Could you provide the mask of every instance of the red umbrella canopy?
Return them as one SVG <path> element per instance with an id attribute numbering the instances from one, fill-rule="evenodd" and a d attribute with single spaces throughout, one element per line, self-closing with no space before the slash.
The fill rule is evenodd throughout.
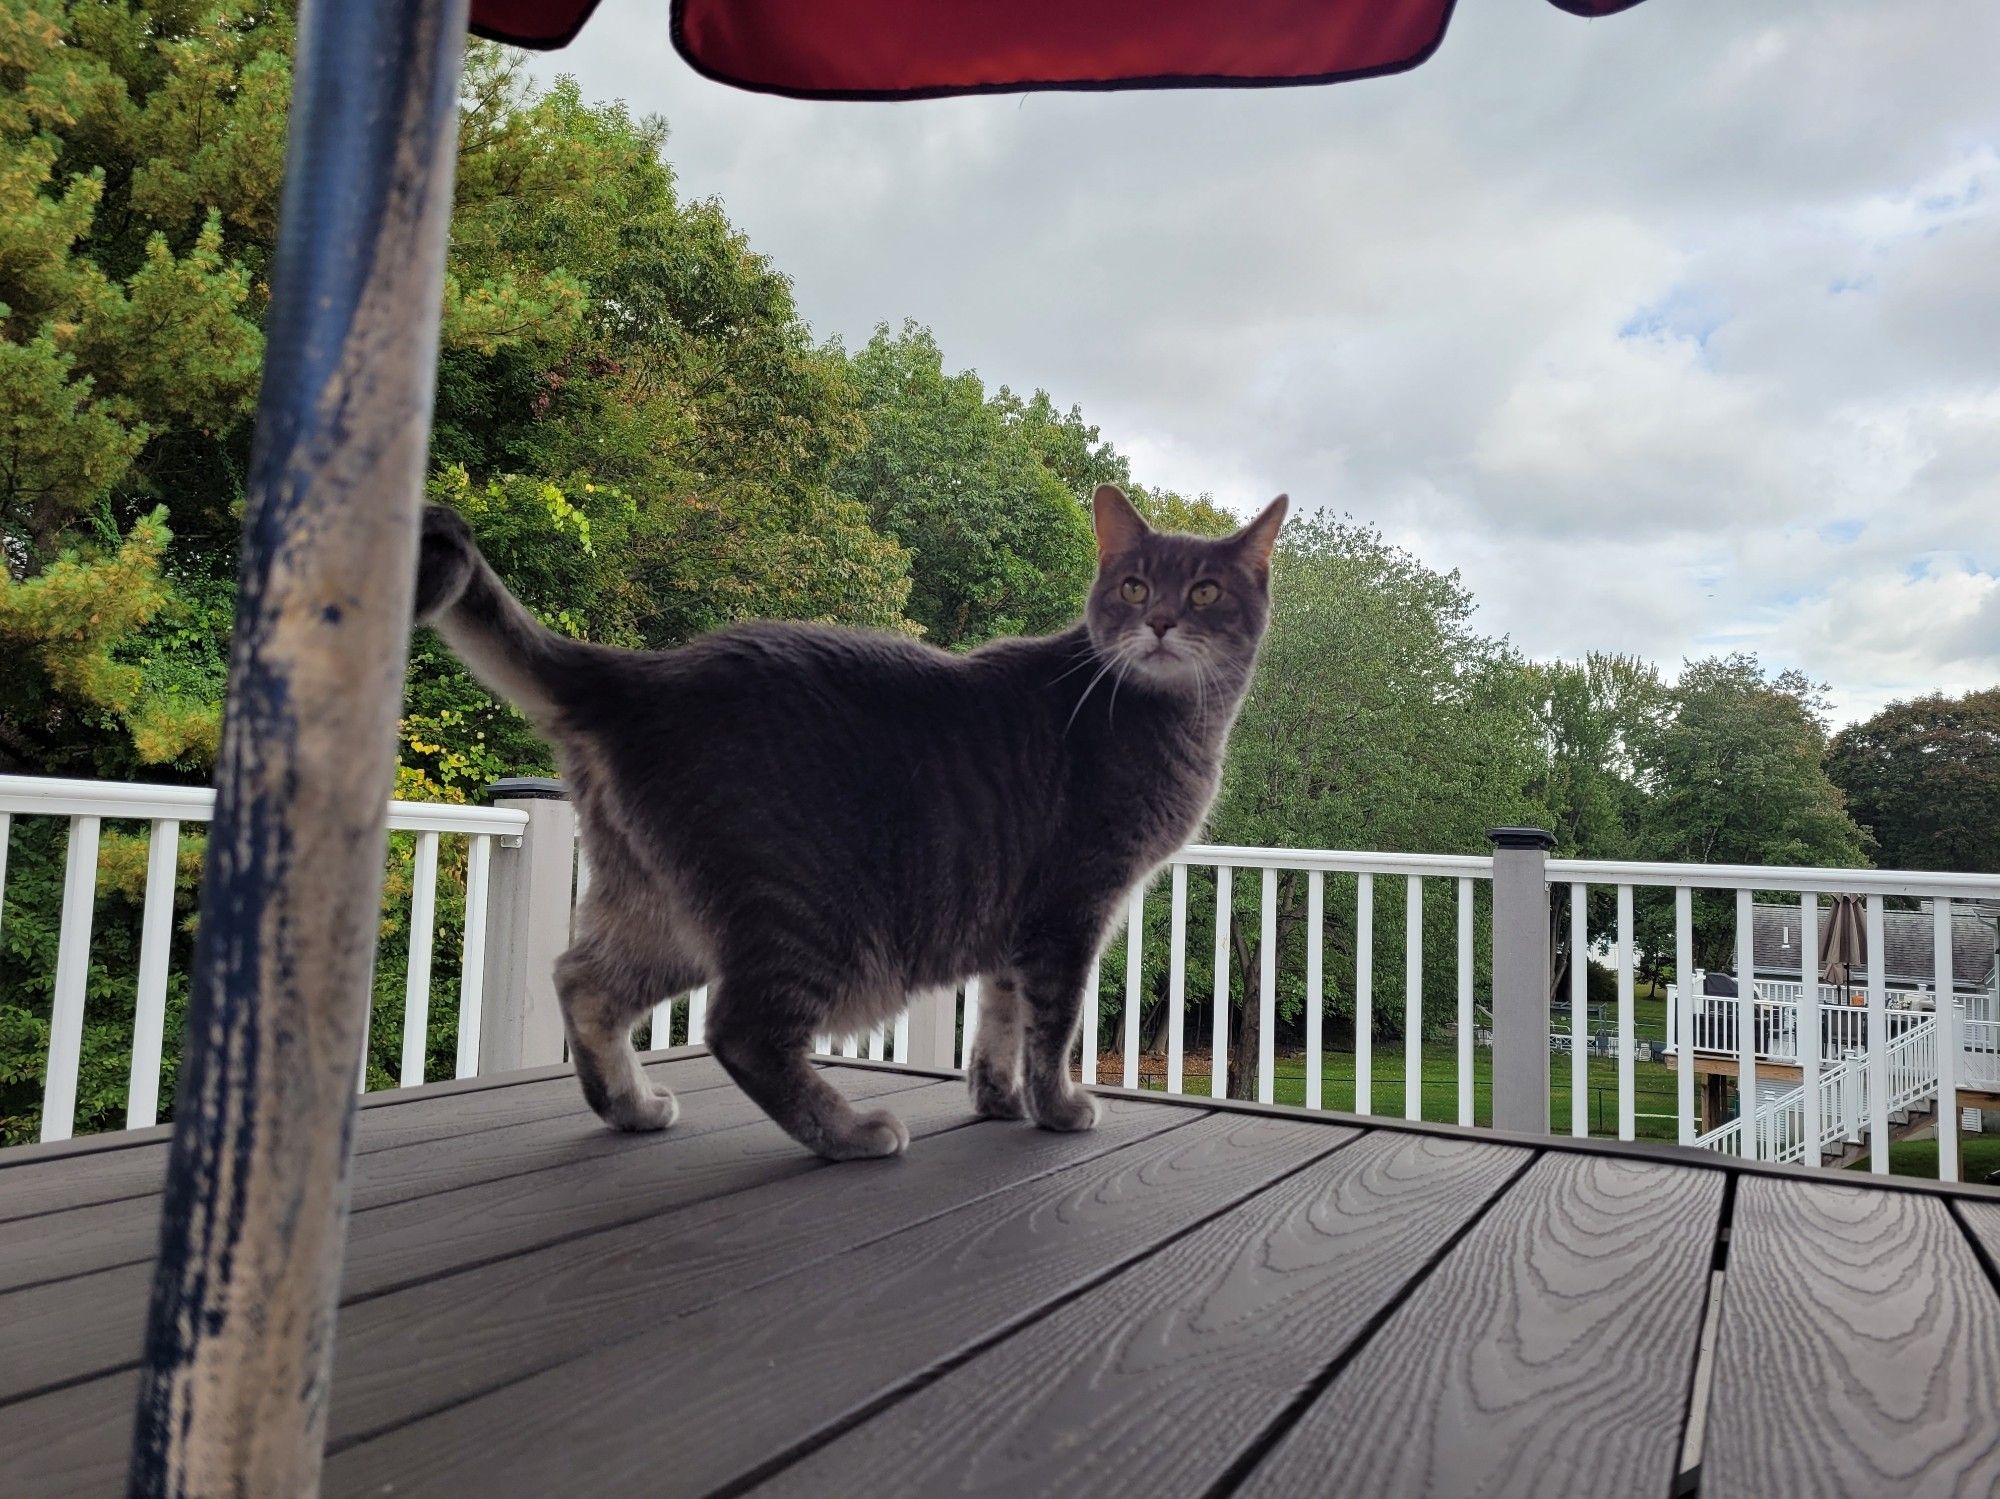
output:
<path id="1" fill-rule="evenodd" d="M 985 0 L 673 0 L 670 24 L 675 45 L 688 64 L 708 77 L 747 89 L 809 98 L 898 99 L 1026 90 L 1277 86 L 1327 83 L 1402 71 L 1422 63 L 1442 41 L 1455 0 L 1016 0 L 1004 5 Z M 490 38 L 537 48 L 563 47 L 581 30 L 597 0 L 472 0 L 472 29 Z M 1640 0 L 1550 0 L 1580 17 L 1605 15 L 1629 8 Z"/>

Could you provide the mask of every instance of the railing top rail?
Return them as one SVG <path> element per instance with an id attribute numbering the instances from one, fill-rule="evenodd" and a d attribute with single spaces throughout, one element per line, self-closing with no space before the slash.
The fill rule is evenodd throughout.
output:
<path id="1" fill-rule="evenodd" d="M 2000 900 L 2000 875 L 1963 873 L 1559 859 L 1550 859 L 1546 868 L 1550 881 L 1723 889 L 1771 890 L 1798 893 L 1846 894 Z"/>
<path id="2" fill-rule="evenodd" d="M 108 819 L 206 821 L 212 816 L 214 794 L 211 788 L 119 783 L 77 779 L 0 775 L 0 813 L 12 815 L 94 816 Z M 526 814 L 515 810 L 391 800 L 389 804 L 389 827 L 399 830 L 513 836 L 526 827 Z"/>
<path id="3" fill-rule="evenodd" d="M 1237 868 L 1269 868 L 1452 878 L 1492 878 L 1491 856 L 1464 856 L 1334 850 L 1309 850 L 1190 844 L 1174 856 L 1171 862 L 1196 866 L 1227 866 Z"/>

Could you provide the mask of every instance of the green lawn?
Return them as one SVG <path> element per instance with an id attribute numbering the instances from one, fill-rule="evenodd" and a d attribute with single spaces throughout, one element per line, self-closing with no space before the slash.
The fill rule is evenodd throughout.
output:
<path id="1" fill-rule="evenodd" d="M 1635 1132 L 1640 1138 L 1676 1139 L 1674 1074 L 1660 1063 L 1635 1062 Z M 1457 1060 L 1455 1042 L 1441 1041 L 1425 1045 L 1420 1079 L 1422 1116 L 1433 1123 L 1458 1121 Z M 1405 1055 L 1399 1041 L 1373 1049 L 1370 1112 L 1401 1117 L 1405 1107 Z M 1593 1134 L 1615 1138 L 1617 1119 L 1617 1067 L 1614 1058 L 1589 1058 L 1590 1102 Z M 1322 1106 L 1343 1111 L 1355 1110 L 1355 1057 L 1339 1051 L 1323 1057 Z M 1301 1054 L 1279 1055 L 1274 1068 L 1274 1096 L 1277 1103 L 1300 1105 L 1305 1102 L 1305 1060 Z M 1568 1057 L 1553 1056 L 1551 1100 L 1552 1123 L 1564 1134 L 1569 1133 L 1571 1097 Z M 1473 1053 L 1473 1098 L 1475 1121 L 1483 1126 L 1491 1123 L 1491 1052 L 1477 1047 Z M 1184 1085 L 1188 1093 L 1200 1093 L 1208 1086 L 1205 1062 L 1198 1074 L 1191 1064 Z M 1105 1076 L 1116 1078 L 1115 1059 L 1107 1058 Z"/>
<path id="2" fill-rule="evenodd" d="M 1991 1174 L 2000 1173 L 2000 1135 L 1960 1135 L 1961 1157 L 1960 1180 L 1973 1183 L 1984 1183 Z M 1938 1145 L 1934 1139 L 1892 1143 L 1890 1150 L 1890 1168 L 1892 1174 L 1936 1179 L 1938 1172 Z M 1865 1158 L 1848 1169 L 1866 1172 L 1870 1166 Z"/>

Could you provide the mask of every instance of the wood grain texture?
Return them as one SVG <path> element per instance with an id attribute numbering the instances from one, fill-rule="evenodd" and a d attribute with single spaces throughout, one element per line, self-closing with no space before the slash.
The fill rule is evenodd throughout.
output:
<path id="1" fill-rule="evenodd" d="M 2000 1270 L 2000 1204 L 1966 1201 L 1954 1203 L 1954 1209 L 1968 1235 L 1984 1252 L 1990 1271 Z"/>
<path id="2" fill-rule="evenodd" d="M 1990 1495 L 2000 1490 L 2000 1300 L 1945 1202 L 1917 1195 L 1807 1182 L 1745 1181 L 1738 1188 L 1722 1303 L 1702 1470 L 1703 1496 L 1762 1496 L 1776 1493 L 1867 1496 Z"/>
<path id="3" fill-rule="evenodd" d="M 359 1156 L 544 1119 L 588 1114 L 573 1075 L 513 1087 L 415 1098 L 388 1108 L 365 1108 L 357 1115 L 355 1154 Z M 162 1143 L 75 1159 L 28 1163 L 0 1171 L 0 1222 L 159 1193 L 164 1179 L 167 1145 Z M 654 1064 L 648 1074 L 683 1096 L 732 1085 L 719 1065 L 704 1057 Z"/>
<path id="4" fill-rule="evenodd" d="M 654 1329 L 635 1327 L 627 1341 L 328 1457 L 326 1493 L 462 1494 L 509 1486 L 521 1492 L 696 1492 L 742 1477 L 792 1444 L 904 1384 L 912 1375 L 1028 1319 L 1054 1301 L 1303 1166 L 1352 1136 L 1317 1122 L 1206 1118 L 1191 1125 L 1018 1187 Z"/>
<path id="5" fill-rule="evenodd" d="M 935 1495 L 1200 1495 L 1208 1492 L 1279 1414 L 1399 1295 L 1461 1226 L 1531 1158 L 1519 1149 L 1378 1133 L 1333 1154 L 1054 1312 L 778 1475 L 756 1492 L 789 1495 L 896 1493 Z"/>
<path id="6" fill-rule="evenodd" d="M 343 1303 L 442 1274 L 462 1264 L 487 1261 L 646 1217 L 682 1204 L 793 1176 L 824 1164 L 791 1141 L 746 1098 L 731 1092 L 703 1115 L 705 1123 L 687 1119 L 662 1135 L 632 1136 L 608 1132 L 593 1119 L 545 1121 L 538 1128 L 556 1139 L 519 1147 L 540 1162 L 540 1168 L 353 1213 L 341 1293 Z M 149 1269 L 145 1260 L 0 1294 L 0 1321 L 9 1331 L 0 1344 L 0 1399 L 115 1368 L 135 1357 Z M 844 1076 L 838 1085 L 853 1098 L 910 1098 L 906 1121 L 917 1136 L 971 1122 L 962 1087 L 879 1073 Z M 441 1183 L 453 1180 L 448 1161 L 439 1160 Z M 576 1148 L 574 1160 L 561 1161 L 564 1144 Z M 32 1256 L 39 1261 L 55 1252 L 53 1246 Z M 64 1222 L 80 1213 L 36 1222 Z"/>
<path id="7" fill-rule="evenodd" d="M 119 1494 L 123 1490 L 140 1377 L 136 1365 L 114 1375 L 0 1407 L 0 1491 L 10 1499 L 72 1499 Z"/>
<path id="8" fill-rule="evenodd" d="M 350 1306 L 341 1318 L 329 1439 L 335 1446 L 468 1399 L 694 1310 L 1029 1180 L 1195 1121 L 1173 1111 L 1113 1102 L 1097 1129 L 1079 1140 L 991 1120 L 951 1132 L 900 1159 L 856 1162 L 703 1202 L 663 1216 L 503 1260 Z"/>
<path id="9" fill-rule="evenodd" d="M 1322 1492 L 1333 1474 L 1344 1493 L 1453 1495 L 1666 1494 L 1674 1477 L 1723 1190 L 1722 1173 L 1553 1153 L 1540 1159 L 1419 1285 L 1246 1480 L 1240 1492 L 1258 1497 Z"/>
<path id="10" fill-rule="evenodd" d="M 546 1170 L 580 1170 L 599 1158 L 616 1158 L 763 1121 L 763 1112 L 732 1087 L 700 1094 L 671 1131 L 638 1137 L 609 1130 L 584 1108 L 570 1109 L 555 1117 L 438 1140 L 408 1144 L 355 1158 L 351 1211 L 358 1214 Z M 0 1292 L 150 1259 L 158 1244 L 159 1198 L 149 1195 L 0 1224 Z M 855 1075 L 844 1087 L 855 1098 L 874 1097 L 921 1086 L 922 1079 L 880 1073 Z"/>

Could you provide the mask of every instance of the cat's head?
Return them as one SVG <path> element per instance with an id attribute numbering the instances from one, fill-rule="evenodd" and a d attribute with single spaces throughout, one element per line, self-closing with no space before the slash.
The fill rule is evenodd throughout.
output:
<path id="1" fill-rule="evenodd" d="M 1153 531 L 1118 487 L 1106 484 L 1098 487 L 1092 503 L 1100 566 L 1086 608 L 1086 623 L 1097 654 L 1121 668 L 1126 681 L 1192 694 L 1220 687 L 1239 689 L 1247 679 L 1270 614 L 1270 558 L 1289 500 L 1280 495 L 1240 532 L 1220 540 Z"/>

